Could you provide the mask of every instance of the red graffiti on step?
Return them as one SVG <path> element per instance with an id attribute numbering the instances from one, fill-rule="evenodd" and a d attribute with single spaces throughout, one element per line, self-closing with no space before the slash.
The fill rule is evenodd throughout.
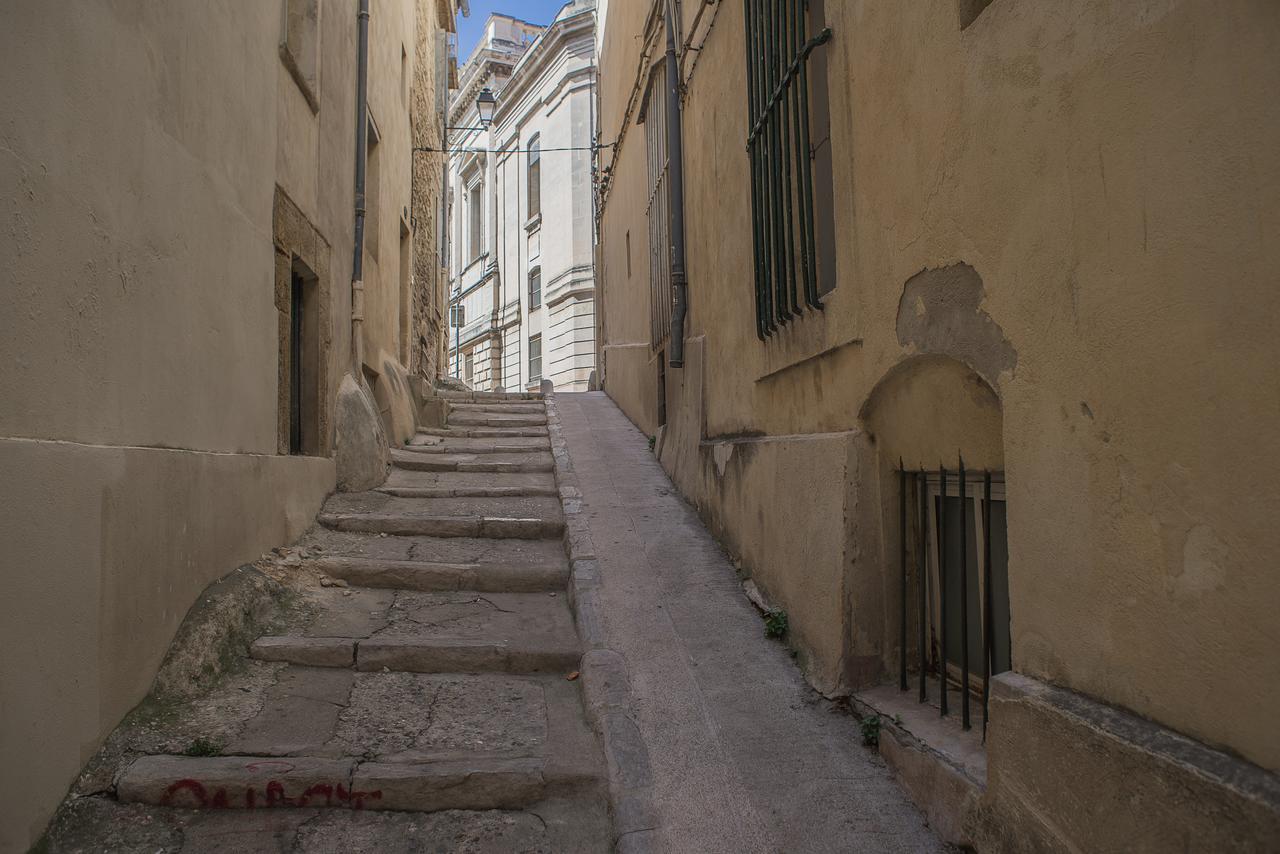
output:
<path id="1" fill-rule="evenodd" d="M 315 783 L 296 797 L 288 796 L 282 781 L 272 780 L 265 785 L 265 802 L 260 804 L 259 791 L 251 786 L 244 788 L 244 805 L 246 809 L 286 807 L 303 807 L 312 806 L 364 808 L 366 801 L 380 800 L 382 796 L 381 790 L 369 791 L 349 790 L 342 784 Z M 226 787 L 216 787 L 210 793 L 210 787 L 195 779 L 182 779 L 169 786 L 161 802 L 163 806 L 199 808 L 226 809 L 232 807 Z"/>

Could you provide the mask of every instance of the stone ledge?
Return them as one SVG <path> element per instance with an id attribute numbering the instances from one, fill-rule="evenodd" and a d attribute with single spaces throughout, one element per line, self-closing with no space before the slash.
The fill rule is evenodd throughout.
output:
<path id="1" fill-rule="evenodd" d="M 542 384 L 546 395 L 547 427 L 552 449 L 554 477 L 565 512 L 564 547 L 571 566 L 568 595 L 581 644 L 586 651 L 580 662 L 581 686 L 587 719 L 599 736 L 606 761 L 615 851 L 638 854 L 661 850 L 656 831 L 657 815 L 653 800 L 652 770 L 647 748 L 630 712 L 631 690 L 624 656 L 607 647 L 598 596 L 598 564 L 589 526 L 582 514 L 581 493 L 560 425 L 556 400 L 549 382 Z"/>
<path id="2" fill-rule="evenodd" d="M 970 828 L 975 848 L 992 852 L 1059 850 L 1157 852 L 1193 849 L 1199 851 L 1272 851 L 1280 837 L 1280 779 L 1273 773 L 1138 716 L 1077 693 L 1011 672 L 994 677 L 988 743 L 990 766 L 987 790 Z"/>

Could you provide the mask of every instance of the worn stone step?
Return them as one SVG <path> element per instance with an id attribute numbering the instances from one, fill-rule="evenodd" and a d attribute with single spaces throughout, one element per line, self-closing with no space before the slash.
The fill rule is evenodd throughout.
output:
<path id="1" fill-rule="evenodd" d="M 526 809 L 541 801 L 553 787 L 588 783 L 590 778 L 549 773 L 542 758 L 477 756 L 418 763 L 396 762 L 360 762 L 347 758 L 244 756 L 196 757 L 156 755 L 138 758 L 124 771 L 117 785 L 117 798 L 124 802 L 200 809 L 337 808 L 433 812 L 447 810 Z"/>
<path id="2" fill-rule="evenodd" d="M 503 392 L 438 390 L 435 396 L 443 400 L 458 401 L 518 401 L 543 400 L 542 392 Z"/>
<path id="3" fill-rule="evenodd" d="M 325 513 L 318 518 L 321 524 L 339 531 L 444 537 L 537 538 L 549 538 L 561 536 L 564 528 L 563 520 L 490 516 L 407 516 L 388 514 L 341 514 Z"/>
<path id="4" fill-rule="evenodd" d="M 415 439 L 411 439 L 411 444 L 421 438 L 426 439 L 439 437 L 448 438 L 496 438 L 519 437 L 546 437 L 550 434 L 545 426 L 538 427 L 501 427 L 479 428 L 457 427 L 421 427 L 417 429 Z"/>
<path id="5" fill-rule="evenodd" d="M 554 496 L 559 495 L 552 472 L 438 472 L 393 468 L 386 482 L 375 491 L 402 497 L 427 498 Z"/>
<path id="6" fill-rule="evenodd" d="M 260 637 L 249 650 L 255 659 L 313 666 L 354 667 L 360 670 L 397 670 L 419 672 L 565 672 L 574 669 L 580 656 L 577 635 L 566 596 L 555 593 L 455 591 L 427 592 L 398 590 L 390 597 L 353 603 L 345 596 L 308 596 L 314 615 L 293 634 Z"/>
<path id="7" fill-rule="evenodd" d="M 542 496 L 409 499 L 373 491 L 360 493 L 340 493 L 330 497 L 318 518 L 322 525 L 339 530 L 446 537 L 544 538 L 558 536 L 563 530 L 562 508 L 558 499 Z"/>
<path id="8" fill-rule="evenodd" d="M 448 426 L 473 427 L 522 427 L 545 426 L 547 422 L 546 414 L 504 414 L 498 413 L 457 411 L 449 413 L 447 420 Z"/>
<path id="9" fill-rule="evenodd" d="M 549 539 L 522 539 L 444 538 L 425 536 L 383 536 L 376 533 L 348 533 L 315 525 L 300 542 L 299 547 L 305 550 L 304 561 L 349 558 L 363 560 L 441 563 L 448 564 L 500 564 L 536 566 L 563 566 L 566 560 L 562 542 Z"/>
<path id="10" fill-rule="evenodd" d="M 259 637 L 250 647 L 250 655 L 258 660 L 308 666 L 355 668 L 362 671 L 392 671 L 426 673 L 467 673 L 500 672 L 513 673 L 568 672 L 575 668 L 580 658 L 576 645 L 540 645 L 526 641 L 486 640 L 462 638 L 429 638 L 395 637 L 360 640 L 349 638 L 320 638 L 290 635 Z"/>
<path id="11" fill-rule="evenodd" d="M 175 854 L 279 854 L 283 852 L 325 852 L 401 854 L 447 850 L 461 852 L 556 852 L 560 854 L 595 854 L 612 848 L 607 804 L 602 794 L 581 792 L 570 798 L 551 798 L 526 812 L 506 810 L 453 810 L 426 812 L 329 808 L 236 810 L 188 809 L 121 802 L 103 797 L 78 797 L 65 802 L 46 839 L 48 854 L 100 852 L 135 852 Z"/>
<path id="12" fill-rule="evenodd" d="M 470 590 L 481 592 L 555 592 L 566 588 L 569 570 L 566 562 L 541 564 L 488 562 L 484 563 L 444 563 L 421 561 L 391 561 L 365 558 L 335 557 L 312 561 L 308 565 L 334 578 L 342 579 L 353 585 L 363 587 L 435 592 Z"/>
<path id="13" fill-rule="evenodd" d="M 538 451 L 550 451 L 550 441 L 548 437 L 533 437 L 512 436 L 484 438 L 417 437 L 402 447 L 403 450 L 418 453 L 461 454 L 526 453 Z"/>
<path id="14" fill-rule="evenodd" d="M 546 406 L 542 401 L 524 402 L 515 401 L 505 402 L 474 402 L 458 401 L 448 403 L 449 412 L 475 412 L 505 414 L 545 414 Z"/>
<path id="15" fill-rule="evenodd" d="M 513 473 L 526 472 L 548 472 L 553 470 L 553 460 L 550 452 L 471 454 L 421 454 L 403 449 L 393 449 L 391 455 L 394 466 L 402 469 L 421 471 L 440 471 Z"/>

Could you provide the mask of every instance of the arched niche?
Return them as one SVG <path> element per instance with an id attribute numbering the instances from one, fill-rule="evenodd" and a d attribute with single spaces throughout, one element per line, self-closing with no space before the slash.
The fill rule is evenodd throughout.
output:
<path id="1" fill-rule="evenodd" d="M 951 357 L 931 354 L 911 357 L 897 364 L 880 379 L 861 408 L 859 421 L 885 467 L 896 468 L 900 459 L 908 469 L 936 469 L 940 464 L 954 469 L 962 455 L 967 468 L 1003 470 L 1002 407 L 996 391 L 971 367 Z"/>

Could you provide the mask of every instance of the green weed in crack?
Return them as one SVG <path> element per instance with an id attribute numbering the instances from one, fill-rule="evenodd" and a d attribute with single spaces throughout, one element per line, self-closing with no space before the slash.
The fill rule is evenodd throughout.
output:
<path id="1" fill-rule="evenodd" d="M 763 617 L 765 625 L 765 634 L 767 638 L 780 640 L 786 636 L 789 627 L 788 616 L 785 610 L 778 608 L 773 608 L 766 611 Z"/>

